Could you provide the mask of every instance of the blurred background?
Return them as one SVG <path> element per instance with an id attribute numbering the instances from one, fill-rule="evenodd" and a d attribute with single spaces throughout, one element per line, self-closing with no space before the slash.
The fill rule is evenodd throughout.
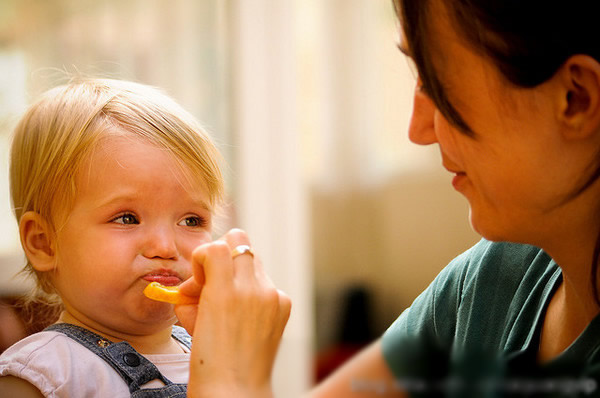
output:
<path id="1" fill-rule="evenodd" d="M 25 107 L 41 92 L 65 81 L 73 74 L 129 79 L 161 87 L 200 120 L 213 135 L 228 164 L 226 171 L 229 203 L 215 235 L 234 225 L 246 229 L 275 283 L 293 298 L 293 311 L 275 368 L 275 389 L 278 396 L 297 396 L 382 332 L 451 259 L 480 239 L 469 227 L 467 202 L 451 189 L 451 177 L 441 167 L 437 147 L 418 147 L 408 142 L 406 133 L 411 110 L 414 75 L 396 47 L 398 26 L 389 0 L 0 0 L 0 298 L 0 335 L 3 345 L 25 334 L 9 304 L 29 287 L 27 281 L 15 276 L 24 264 L 8 195 L 7 168 L 11 129 Z"/>

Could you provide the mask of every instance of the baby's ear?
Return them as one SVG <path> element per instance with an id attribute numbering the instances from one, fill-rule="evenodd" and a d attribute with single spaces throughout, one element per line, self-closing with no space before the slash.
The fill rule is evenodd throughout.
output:
<path id="1" fill-rule="evenodd" d="M 29 261 L 35 270 L 42 272 L 53 270 L 56 266 L 54 244 L 52 240 L 53 234 L 47 221 L 39 214 L 33 211 L 28 211 L 22 215 L 19 225 L 20 238 L 25 253 Z"/>

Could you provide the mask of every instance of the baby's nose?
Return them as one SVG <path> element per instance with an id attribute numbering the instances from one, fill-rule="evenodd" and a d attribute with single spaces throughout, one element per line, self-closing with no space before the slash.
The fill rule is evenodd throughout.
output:
<path id="1" fill-rule="evenodd" d="M 147 235 L 143 253 L 146 258 L 159 258 L 170 259 L 177 258 L 178 254 L 177 246 L 175 236 L 175 232 L 171 227 L 156 226 L 147 230 Z"/>

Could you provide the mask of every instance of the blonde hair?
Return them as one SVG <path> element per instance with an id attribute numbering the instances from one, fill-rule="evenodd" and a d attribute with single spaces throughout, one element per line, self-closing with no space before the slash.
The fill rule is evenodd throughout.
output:
<path id="1" fill-rule="evenodd" d="M 76 193 L 75 178 L 79 169 L 101 139 L 114 134 L 128 134 L 154 144 L 170 152 L 190 179 L 202 183 L 209 195 L 209 204 L 214 208 L 220 204 L 224 195 L 224 184 L 219 165 L 221 158 L 210 137 L 192 116 L 167 96 L 157 89 L 137 83 L 106 79 L 90 79 L 73 82 L 51 89 L 29 108 L 15 129 L 10 158 L 10 177 L 11 197 L 14 213 L 18 223 L 25 212 L 33 211 L 39 214 L 49 225 L 51 232 L 56 232 L 73 202 Z M 45 273 L 37 273 L 28 260 L 24 272 L 37 274 L 37 292 L 55 293 Z"/>

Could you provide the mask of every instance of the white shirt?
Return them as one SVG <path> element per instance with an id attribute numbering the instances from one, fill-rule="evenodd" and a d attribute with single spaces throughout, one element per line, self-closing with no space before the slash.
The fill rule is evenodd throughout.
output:
<path id="1" fill-rule="evenodd" d="M 24 379 L 38 388 L 44 396 L 57 398 L 88 397 L 130 397 L 129 388 L 123 379 L 107 362 L 85 347 L 62 333 L 54 331 L 44 331 L 30 336 L 16 343 L 0 355 L 0 376 L 10 375 Z M 185 348 L 186 353 L 178 354 L 144 355 L 148 360 L 155 364 L 161 373 L 174 383 L 188 383 L 190 354 L 189 350 Z M 162 387 L 163 383 L 158 380 L 154 380 L 141 387 L 148 388 Z"/>

